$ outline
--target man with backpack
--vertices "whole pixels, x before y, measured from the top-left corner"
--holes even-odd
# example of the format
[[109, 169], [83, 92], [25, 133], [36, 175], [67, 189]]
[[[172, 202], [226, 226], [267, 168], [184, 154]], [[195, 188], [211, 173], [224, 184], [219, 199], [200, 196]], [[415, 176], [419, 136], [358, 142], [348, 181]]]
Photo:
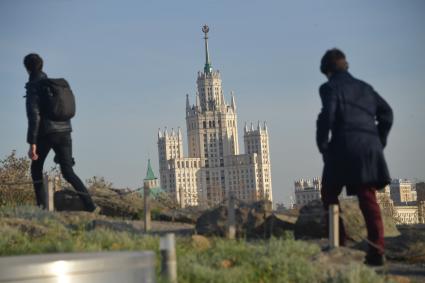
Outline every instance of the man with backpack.
[[[326, 52], [321, 61], [320, 70], [329, 80], [320, 87], [320, 95], [322, 103], [322, 109], [317, 120], [316, 142], [320, 152], [323, 156], [324, 164], [321, 195], [326, 212], [330, 204], [339, 204], [338, 197], [345, 185], [348, 195], [356, 195], [367, 226], [369, 249], [364, 263], [378, 266], [384, 264], [384, 228], [380, 208], [377, 201], [375, 192], [389, 184], [391, 180], [383, 152], [393, 121], [393, 113], [391, 108], [385, 100], [368, 84], [353, 77], [348, 71], [348, 64], [344, 53], [337, 49], [331, 49]], [[343, 222], [340, 220], [340, 244], [344, 246], [346, 236]]]
[[94, 211], [96, 208], [84, 184], [74, 172], [73, 168], [74, 162], [72, 155], [72, 144], [71, 133], [72, 129], [70, 120], [75, 114], [75, 103], [73, 94], [67, 82], [63, 79], [51, 79], [42, 71], [43, 65], [43, 59], [37, 54], [32, 53], [25, 56], [23, 63], [29, 75], [29, 80], [26, 86], [26, 109], [28, 121], [27, 141], [30, 146], [28, 156], [32, 160], [31, 167], [31, 175], [33, 180], [37, 205], [45, 208], [46, 206], [43, 191], [43, 165], [48, 154], [51, 149], [56, 153], [55, 162], [59, 163], [63, 177], [68, 182], [79, 192], [79, 196], [84, 204], [87, 211]]

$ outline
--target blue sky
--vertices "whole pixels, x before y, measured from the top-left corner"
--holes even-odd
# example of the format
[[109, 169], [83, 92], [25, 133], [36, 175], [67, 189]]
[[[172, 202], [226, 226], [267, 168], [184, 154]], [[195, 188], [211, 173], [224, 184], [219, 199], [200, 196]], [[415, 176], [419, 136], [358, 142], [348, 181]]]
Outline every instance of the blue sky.
[[[182, 126], [185, 133], [185, 94], [189, 93], [193, 103], [197, 71], [203, 69], [204, 59], [201, 26], [206, 23], [210, 26], [210, 49], [213, 68], [221, 71], [226, 99], [234, 90], [238, 108], [241, 146], [243, 143], [242, 128], [245, 122], [267, 121], [269, 127], [274, 199], [289, 202], [295, 178], [321, 176], [322, 163], [314, 142], [315, 122], [320, 106], [318, 86], [326, 80], [319, 72], [319, 59], [328, 48], [338, 47], [345, 51], [353, 75], [370, 83], [394, 107], [395, 121], [385, 153], [393, 177], [425, 179], [425, 55], [425, 1], [147, 1], [50, 1], [0, 1], [0, 158], [16, 149], [20, 155], [26, 154], [27, 146], [25, 142], [26, 120], [23, 95], [27, 76], [22, 65], [22, 57], [30, 52], [38, 52], [45, 60], [45, 71], [52, 77], [65, 77], [70, 83], [77, 98], [77, 117], [73, 119], [74, 155], [77, 161], [76, 172], [84, 179], [95, 175], [103, 176], [119, 187], [139, 187], [142, 183], [148, 158], [152, 159], [154, 170], [158, 170], [156, 139], [158, 128]], [[53, 166], [50, 160], [45, 168]]]

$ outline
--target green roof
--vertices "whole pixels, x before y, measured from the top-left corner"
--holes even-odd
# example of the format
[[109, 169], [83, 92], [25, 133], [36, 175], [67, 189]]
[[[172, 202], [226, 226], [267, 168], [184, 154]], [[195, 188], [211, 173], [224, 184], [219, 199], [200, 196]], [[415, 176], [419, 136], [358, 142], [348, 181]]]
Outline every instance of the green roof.
[[148, 159], [148, 165], [147, 172], [146, 176], [144, 180], [153, 180], [158, 179], [155, 176], [151, 166], [150, 159]]

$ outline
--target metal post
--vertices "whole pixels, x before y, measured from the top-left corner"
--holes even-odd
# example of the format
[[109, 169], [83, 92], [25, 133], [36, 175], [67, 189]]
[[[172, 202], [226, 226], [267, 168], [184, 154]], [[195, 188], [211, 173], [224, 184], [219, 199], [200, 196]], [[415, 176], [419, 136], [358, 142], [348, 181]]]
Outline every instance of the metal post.
[[150, 199], [150, 189], [148, 185], [148, 184], [145, 183], [144, 186], [144, 231], [147, 232], [151, 230], [151, 218]]
[[230, 239], [234, 239], [236, 234], [236, 229], [235, 210], [235, 202], [233, 193], [230, 193], [229, 199], [228, 202], [228, 210], [227, 229], [227, 238]]
[[47, 211], [54, 211], [54, 181], [46, 174], [45, 173], [43, 180], [44, 191], [45, 197], [45, 207]]
[[335, 204], [333, 204], [329, 206], [329, 244], [330, 248], [334, 248], [339, 247], [339, 206]]
[[172, 283], [177, 283], [177, 261], [175, 247], [175, 234], [169, 233], [164, 236], [160, 238], [160, 242], [161, 264], [161, 275], [167, 282]]

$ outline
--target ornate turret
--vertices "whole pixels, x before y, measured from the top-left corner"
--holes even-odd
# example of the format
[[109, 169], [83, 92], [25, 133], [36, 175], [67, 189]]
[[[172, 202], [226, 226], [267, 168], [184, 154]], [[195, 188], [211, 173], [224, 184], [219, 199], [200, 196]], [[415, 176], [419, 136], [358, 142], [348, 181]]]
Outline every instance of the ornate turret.
[[231, 93], [231, 106], [234, 111], [236, 111], [236, 104], [233, 90]]
[[150, 159], [148, 159], [148, 163], [146, 176], [144, 180], [147, 181], [155, 180], [158, 178], [156, 178], [152, 169]]
[[200, 106], [200, 101], [199, 94], [197, 91], [196, 96], [196, 103], [195, 105], [197, 109], [198, 111]]
[[144, 189], [146, 190], [150, 190], [158, 187], [158, 180], [153, 171], [151, 166], [150, 159], [148, 159], [148, 163], [146, 176], [144, 179]]
[[268, 129], [266, 121], [264, 121], [264, 123], [263, 128], [266, 133], [268, 133]]
[[189, 95], [190, 94], [186, 94], [186, 110], [187, 112], [190, 111]]

